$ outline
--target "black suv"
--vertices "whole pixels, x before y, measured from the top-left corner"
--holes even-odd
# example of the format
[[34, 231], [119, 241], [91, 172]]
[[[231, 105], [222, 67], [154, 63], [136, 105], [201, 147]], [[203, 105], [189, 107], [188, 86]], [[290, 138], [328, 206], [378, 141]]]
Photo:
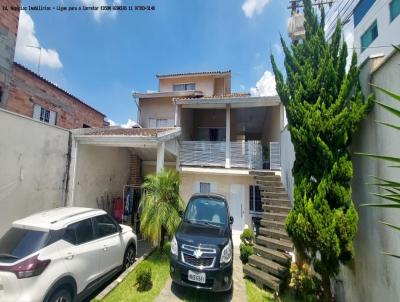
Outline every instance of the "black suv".
[[229, 211], [226, 199], [222, 196], [213, 194], [196, 194], [191, 197], [188, 203], [180, 224], [171, 244], [171, 252], [170, 273], [173, 281], [180, 285], [213, 291], [229, 291], [232, 286], [232, 272], [233, 250], [231, 225], [233, 222], [233, 217], [229, 216]]

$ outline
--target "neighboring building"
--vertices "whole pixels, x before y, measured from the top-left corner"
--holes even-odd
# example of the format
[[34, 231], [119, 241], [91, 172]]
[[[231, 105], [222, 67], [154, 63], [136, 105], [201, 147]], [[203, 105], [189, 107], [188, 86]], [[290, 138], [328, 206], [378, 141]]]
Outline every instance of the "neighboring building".
[[363, 63], [369, 57], [378, 54], [388, 55], [392, 50], [391, 44], [400, 45], [400, 0], [351, 0], [349, 1], [338, 1], [329, 9], [326, 20], [327, 20], [326, 32], [328, 37], [332, 35], [334, 27], [338, 18], [344, 23], [344, 34], [346, 38], [353, 36], [354, 41], [354, 45], [347, 45], [351, 48], [354, 48], [358, 56], [358, 62]]
[[[105, 115], [59, 87], [43, 78], [20, 64], [14, 62], [15, 47], [18, 30], [19, 11], [14, 10], [0, 11], [0, 108], [21, 114], [41, 121], [46, 123], [68, 129], [94, 127], [102, 127], [106, 125], [104, 120]], [[19, 6], [20, 0], [4, 0], [1, 5], [12, 6]]]

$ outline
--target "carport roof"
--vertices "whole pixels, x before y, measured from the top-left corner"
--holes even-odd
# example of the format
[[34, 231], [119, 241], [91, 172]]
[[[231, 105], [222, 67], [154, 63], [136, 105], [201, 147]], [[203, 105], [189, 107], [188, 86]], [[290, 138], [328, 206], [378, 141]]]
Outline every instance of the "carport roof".
[[90, 144], [102, 146], [138, 147], [150, 147], [155, 146], [160, 143], [169, 141], [179, 136], [181, 132], [179, 126], [174, 128], [106, 128], [76, 129], [72, 131], [75, 139], [82, 144]]
[[176, 128], [119, 128], [113, 129], [101, 128], [93, 131], [89, 133], [86, 133], [86, 135], [92, 135], [109, 136], [111, 135], [126, 136], [151, 137], [156, 137], [161, 133], [173, 130]]

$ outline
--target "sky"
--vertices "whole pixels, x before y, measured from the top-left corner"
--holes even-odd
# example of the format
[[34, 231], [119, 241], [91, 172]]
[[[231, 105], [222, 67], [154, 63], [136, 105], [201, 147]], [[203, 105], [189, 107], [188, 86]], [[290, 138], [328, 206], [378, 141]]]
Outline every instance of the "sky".
[[102, 112], [115, 124], [127, 126], [129, 121], [137, 121], [137, 110], [133, 101], [132, 92], [158, 91], [158, 85], [155, 74], [221, 70], [232, 70], [232, 92], [250, 92], [254, 95], [276, 95], [274, 78], [269, 57], [271, 53], [275, 55], [279, 66], [283, 68], [283, 53], [279, 41], [280, 33], [287, 40], [287, 24], [290, 14], [287, 1], [277, 0], [95, 0], [23, 0], [22, 5], [88, 5], [92, 4], [155, 5], [155, 11], [99, 12], [88, 11], [70, 12], [21, 11], [20, 17], [15, 60], [38, 73], [39, 49], [27, 46], [41, 47], [40, 75]]

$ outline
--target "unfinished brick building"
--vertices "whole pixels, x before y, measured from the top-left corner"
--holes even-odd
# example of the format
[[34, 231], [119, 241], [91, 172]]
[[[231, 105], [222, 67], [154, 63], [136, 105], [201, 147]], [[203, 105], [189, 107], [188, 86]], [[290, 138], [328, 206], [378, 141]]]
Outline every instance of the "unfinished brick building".
[[[93, 127], [102, 127], [108, 124], [104, 121], [105, 115], [71, 94], [55, 85], [37, 74], [18, 63], [14, 62], [15, 49], [18, 30], [19, 15], [19, 11], [10, 9], [7, 11], [0, 9], [0, 108], [15, 112], [41, 121], [67, 129]], [[2, 6], [20, 6], [20, 0], [2, 0]]]

